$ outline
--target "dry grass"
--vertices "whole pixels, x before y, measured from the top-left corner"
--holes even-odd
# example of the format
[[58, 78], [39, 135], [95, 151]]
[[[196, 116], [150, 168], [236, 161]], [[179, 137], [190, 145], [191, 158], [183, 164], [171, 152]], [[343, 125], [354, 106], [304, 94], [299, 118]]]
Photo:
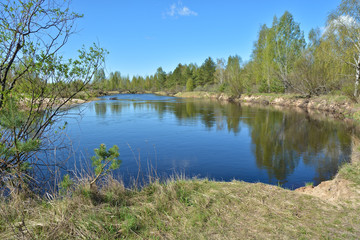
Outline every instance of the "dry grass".
[[358, 185], [360, 185], [360, 162], [358, 162], [351, 164], [349, 163], [342, 166], [339, 172], [339, 177], [346, 179]]
[[190, 98], [194, 98], [211, 99], [216, 99], [220, 94], [221, 93], [207, 92], [198, 91], [194, 91], [192, 92], [180, 92], [176, 94], [175, 93], [175, 97]]
[[360, 208], [344, 203], [334, 204], [314, 197], [283, 189], [279, 187], [258, 183], [254, 184], [235, 181], [227, 183], [204, 180], [170, 180], [165, 183], [154, 182], [140, 190], [126, 190], [121, 183], [110, 179], [100, 192], [95, 193], [88, 188], [87, 184], [79, 184], [68, 196], [59, 196], [52, 200], [46, 199], [27, 199], [23, 196], [18, 196], [7, 203], [4, 199], [0, 204], [1, 208], [0, 225], [0, 239], [123, 239], [278, 239], [357, 239], [360, 235]]

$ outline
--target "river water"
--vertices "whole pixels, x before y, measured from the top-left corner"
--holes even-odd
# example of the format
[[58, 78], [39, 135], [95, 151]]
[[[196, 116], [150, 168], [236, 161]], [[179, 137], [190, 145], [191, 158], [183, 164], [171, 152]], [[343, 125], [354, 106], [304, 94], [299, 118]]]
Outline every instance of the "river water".
[[312, 116], [305, 112], [297, 110], [280, 110], [273, 107], [250, 106], [206, 100], [186, 99], [143, 94], [105, 96], [100, 100], [80, 105], [70, 110], [66, 132], [71, 140], [74, 151], [73, 156], [67, 163], [68, 168], [90, 168], [90, 159], [94, 154], [93, 149], [104, 143], [108, 148], [116, 144], [120, 150], [121, 167], [114, 174], [128, 184], [135, 179], [146, 179], [149, 174], [163, 178], [174, 174], [189, 177], [208, 178], [213, 180], [230, 181], [234, 179], [250, 182], [260, 182], [283, 186], [291, 189], [303, 186], [308, 182], [318, 183], [331, 178], [337, 173], [339, 165], [350, 160], [352, 142], [351, 133], [353, 129], [342, 122], [319, 115]]

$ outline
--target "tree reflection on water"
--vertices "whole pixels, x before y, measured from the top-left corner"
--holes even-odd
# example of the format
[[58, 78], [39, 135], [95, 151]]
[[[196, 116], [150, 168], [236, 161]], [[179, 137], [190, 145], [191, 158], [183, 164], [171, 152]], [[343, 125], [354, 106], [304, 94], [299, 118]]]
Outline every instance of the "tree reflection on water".
[[161, 120], [165, 114], [170, 114], [176, 117], [179, 124], [201, 122], [208, 131], [226, 130], [236, 135], [241, 131], [241, 126], [246, 125], [249, 129], [252, 145], [252, 151], [255, 157], [257, 167], [266, 170], [270, 179], [274, 178], [281, 184], [285, 184], [287, 178], [301, 162], [307, 166], [312, 166], [317, 172], [314, 181], [318, 183], [336, 174], [339, 165], [351, 155], [352, 138], [348, 126], [341, 122], [327, 119], [314, 118], [304, 111], [284, 110], [278, 110], [271, 107], [252, 107], [235, 104], [212, 101], [182, 99], [177, 101], [100, 101], [95, 103], [95, 111], [97, 116], [103, 116], [107, 114], [118, 115], [126, 108], [132, 108], [138, 111], [143, 109], [155, 111]]

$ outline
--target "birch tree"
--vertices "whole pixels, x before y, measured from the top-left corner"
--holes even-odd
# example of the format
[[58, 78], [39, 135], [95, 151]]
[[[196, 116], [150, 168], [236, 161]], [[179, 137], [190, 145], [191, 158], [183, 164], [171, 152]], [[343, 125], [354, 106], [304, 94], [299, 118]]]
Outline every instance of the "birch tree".
[[340, 4], [335, 11], [330, 14], [328, 18], [327, 26], [326, 30], [326, 34], [334, 39], [332, 49], [337, 51], [337, 57], [342, 61], [351, 66], [354, 70], [354, 86], [353, 95], [355, 99], [359, 96], [358, 92], [360, 77], [360, 0], [342, 0]]
[[216, 63], [215, 78], [217, 83], [222, 84], [224, 83], [225, 79], [225, 67], [226, 63], [225, 59], [221, 58], [222, 59], [217, 59]]
[[305, 47], [305, 40], [303, 32], [300, 29], [300, 25], [294, 21], [292, 14], [286, 11], [281, 17], [278, 22], [275, 18], [273, 25], [273, 27], [275, 34], [275, 61], [277, 65], [277, 71], [280, 78], [282, 82], [285, 92], [291, 85], [289, 79], [289, 75], [293, 69], [294, 64], [297, 59], [301, 54], [302, 51]]

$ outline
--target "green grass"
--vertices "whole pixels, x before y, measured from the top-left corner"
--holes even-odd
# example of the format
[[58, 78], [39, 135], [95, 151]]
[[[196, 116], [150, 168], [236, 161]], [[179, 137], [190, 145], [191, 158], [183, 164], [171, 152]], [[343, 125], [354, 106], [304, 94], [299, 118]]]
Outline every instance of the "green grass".
[[[97, 193], [92, 192], [86, 185], [78, 185], [70, 195], [57, 197], [53, 200], [45, 200], [26, 199], [22, 196], [7, 202], [0, 200], [0, 239], [15, 239], [23, 237], [31, 239], [183, 239], [357, 239], [360, 234], [360, 211], [359, 207], [344, 203], [336, 204], [324, 201], [318, 198], [298, 193], [275, 186], [258, 183], [254, 184], [236, 181], [230, 182], [217, 182], [205, 180], [188, 180], [179, 179], [170, 180], [165, 183], [155, 182], [139, 190], [132, 190], [126, 189], [117, 181], [111, 180]], [[357, 180], [358, 171], [349, 171], [345, 165], [339, 176]]]
[[305, 185], [307, 187], [313, 187], [313, 182], [306, 182]]
[[358, 185], [360, 185], [360, 163], [356, 163], [350, 164], [352, 163], [346, 163], [348, 164], [344, 164], [340, 169], [338, 176], [342, 178], [353, 182], [357, 184]]

